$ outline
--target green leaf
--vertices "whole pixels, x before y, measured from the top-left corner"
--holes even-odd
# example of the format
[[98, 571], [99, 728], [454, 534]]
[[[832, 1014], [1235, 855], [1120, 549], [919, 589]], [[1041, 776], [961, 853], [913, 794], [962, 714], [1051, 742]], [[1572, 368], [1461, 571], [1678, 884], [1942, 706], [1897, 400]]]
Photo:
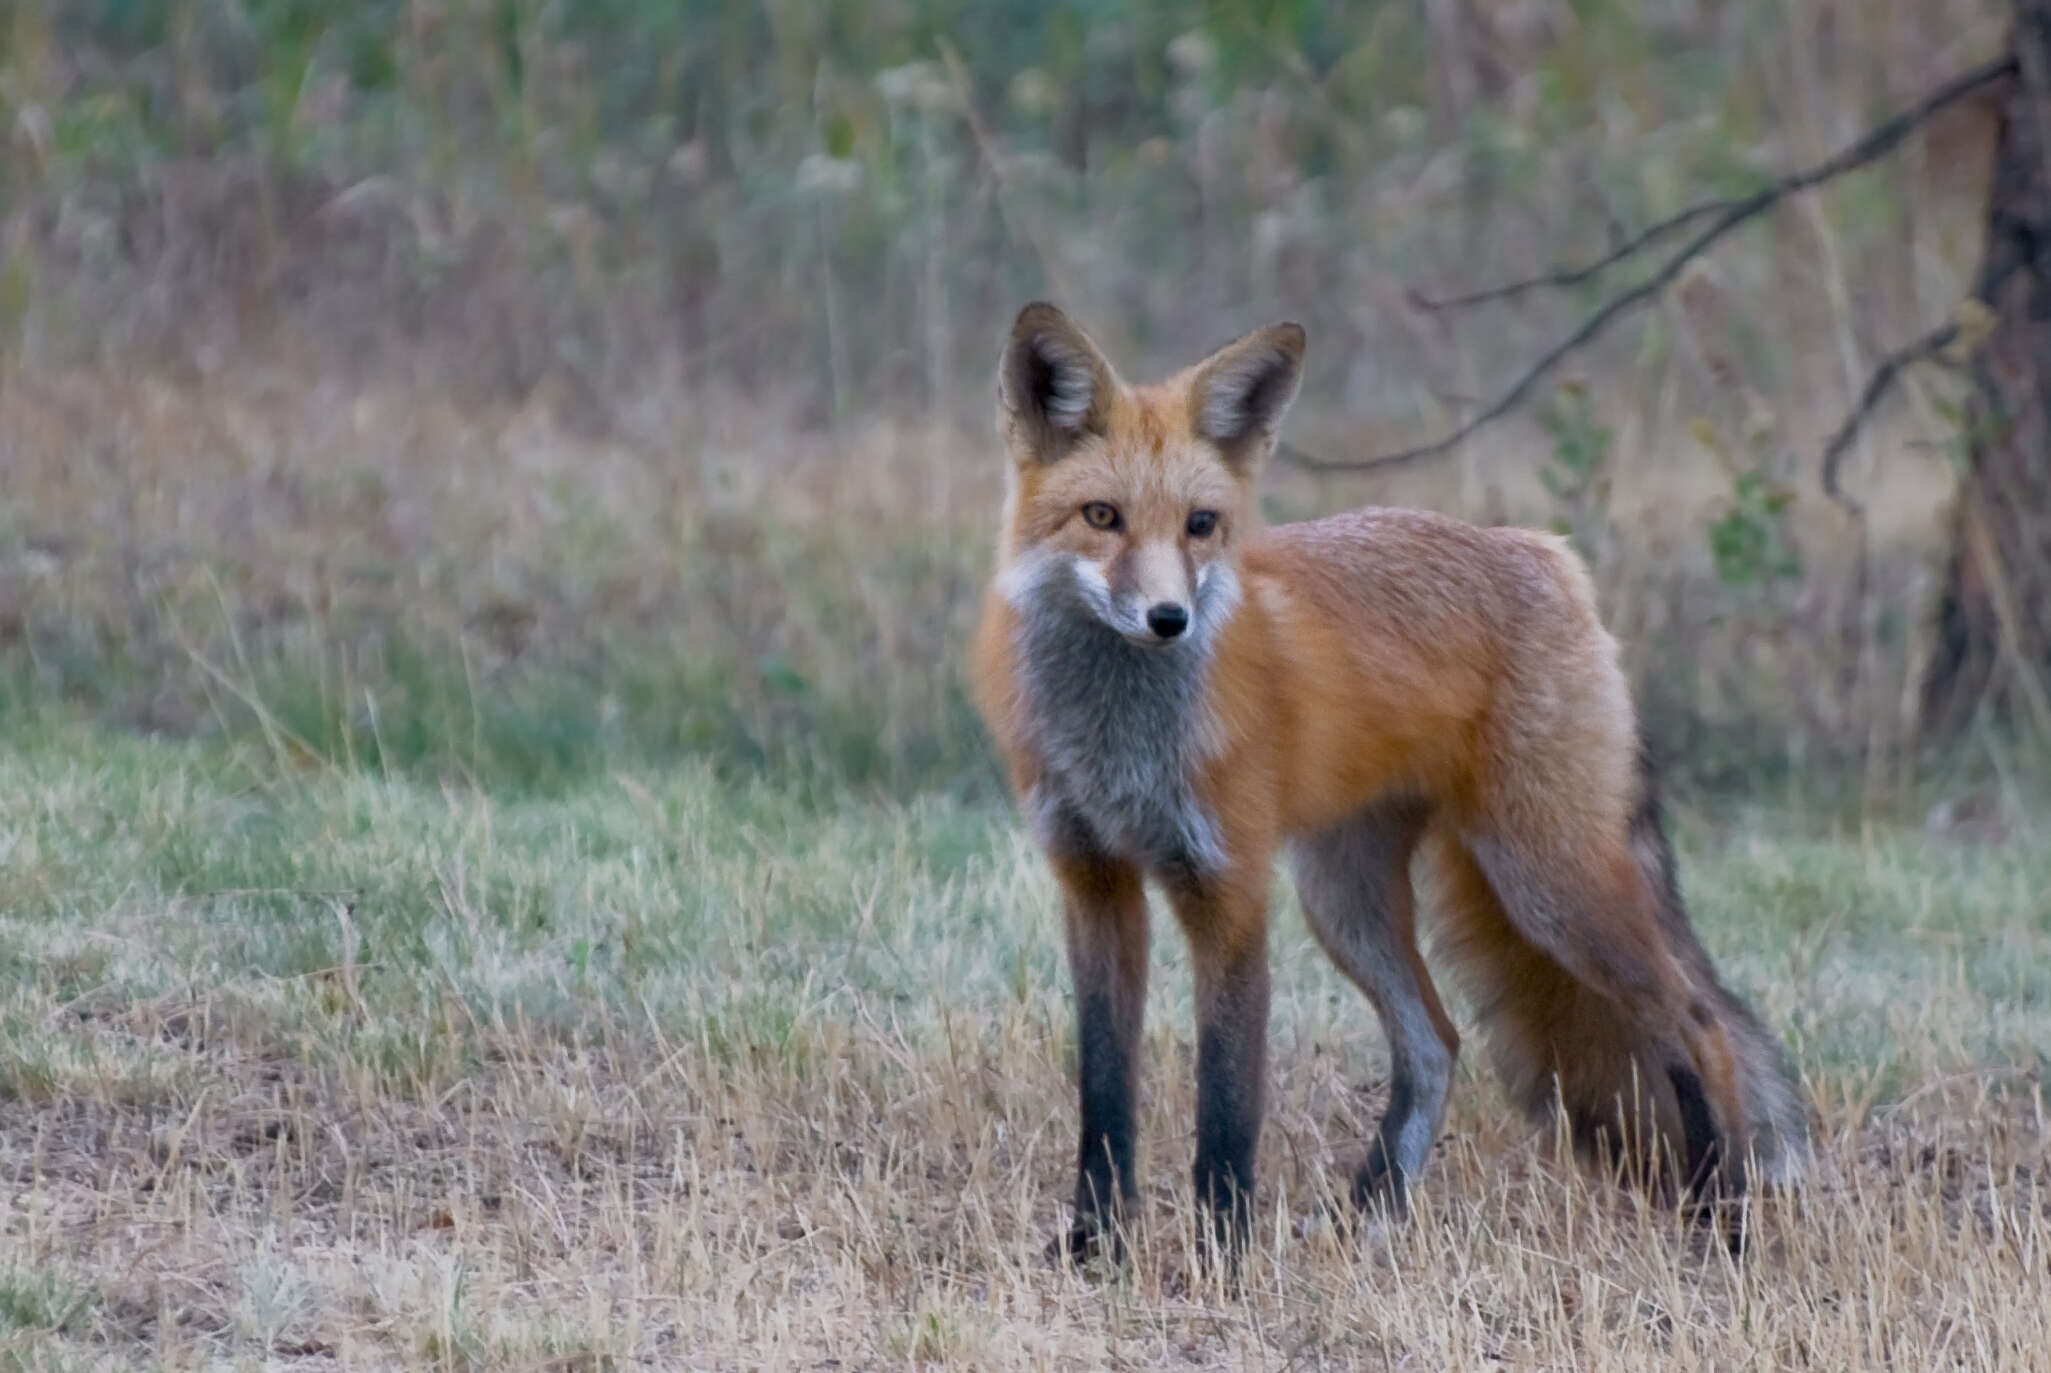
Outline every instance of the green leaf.
[[780, 655], [770, 654], [762, 657], [757, 664], [766, 685], [777, 691], [793, 696], [802, 695], [810, 689], [809, 682]]

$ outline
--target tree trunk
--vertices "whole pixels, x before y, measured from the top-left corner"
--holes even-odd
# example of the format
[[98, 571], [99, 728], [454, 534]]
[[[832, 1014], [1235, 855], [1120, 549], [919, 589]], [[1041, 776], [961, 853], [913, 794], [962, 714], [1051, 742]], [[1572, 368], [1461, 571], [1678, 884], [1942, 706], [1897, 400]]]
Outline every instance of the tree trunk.
[[1923, 684], [1922, 721], [1925, 738], [1955, 734], [1983, 709], [2051, 731], [2051, 0], [2016, 0], [2013, 40], [2019, 70], [2002, 97], [1983, 256], [1973, 295], [1992, 311], [1993, 325], [1969, 366], [1973, 385], [1966, 409], [1966, 459], [1932, 658]]

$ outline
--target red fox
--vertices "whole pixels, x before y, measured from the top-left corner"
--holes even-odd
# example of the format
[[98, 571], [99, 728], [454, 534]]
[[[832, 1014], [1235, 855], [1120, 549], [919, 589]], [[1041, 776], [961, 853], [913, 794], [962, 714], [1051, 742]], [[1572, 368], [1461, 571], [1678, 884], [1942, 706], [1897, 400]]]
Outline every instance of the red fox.
[[1261, 526], [1253, 486], [1298, 386], [1306, 334], [1293, 322], [1255, 330], [1163, 383], [1131, 386], [1056, 307], [1036, 302], [1019, 314], [999, 364], [999, 423], [1010, 461], [997, 571], [972, 648], [976, 699], [1062, 892], [1077, 1021], [1080, 1121], [1074, 1227], [1056, 1245], [1087, 1251], [1134, 1196], [1136, 1063], [1150, 939], [1144, 880], [1157, 881], [1191, 944], [1198, 1017], [1196, 1191], [1219, 1241], [1244, 1237], [1253, 1187], [1268, 1010], [1267, 901], [1274, 858], [1286, 844], [1310, 930], [1377, 1010], [1392, 1054], [1390, 1099], [1351, 1188], [1356, 1203], [1400, 1213], [1441, 1126], [1459, 1039], [1418, 950], [1421, 906], [1513, 1099], [1535, 1117], [1560, 1112], [1578, 1147], [1707, 1203], [1753, 1180], [1792, 1184], [1806, 1152], [1807, 1113], [1776, 1040], [1722, 982], [1688, 924], [1615, 642], [1599, 621], [1587, 568], [1559, 537], [1405, 510], [1366, 509], [1272, 529]]

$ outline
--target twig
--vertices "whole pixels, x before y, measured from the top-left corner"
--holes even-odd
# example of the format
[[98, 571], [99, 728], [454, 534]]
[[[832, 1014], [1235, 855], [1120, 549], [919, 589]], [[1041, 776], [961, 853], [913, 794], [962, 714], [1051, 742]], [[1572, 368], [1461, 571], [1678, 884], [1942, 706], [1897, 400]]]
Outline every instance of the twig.
[[1447, 312], [1496, 301], [1512, 299], [1538, 289], [1572, 287], [1620, 263], [1678, 229], [1714, 213], [1725, 210], [1735, 203], [1727, 198], [1699, 202], [1656, 223], [1614, 247], [1608, 254], [1577, 267], [1557, 268], [1540, 275], [1450, 297], [1434, 298], [1413, 290], [1407, 295], [1413, 305], [1428, 312]]
[[[1839, 487], [1839, 470], [1844, 456], [1865, 421], [1905, 369], [1941, 354], [1958, 339], [1963, 329], [1959, 318], [1955, 318], [1886, 356], [1875, 368], [1854, 407], [1828, 441], [1822, 456], [1820, 480], [1823, 492], [1849, 513], [1859, 514], [1861, 504]], [[1988, 302], [2020, 264], [2011, 262], [1983, 273], [1969, 301]]]
[[1730, 230], [1767, 207], [1784, 192], [1769, 188], [1735, 204], [1663, 264], [1655, 274], [1611, 300], [1550, 349], [1490, 405], [1440, 440], [1363, 460], [1315, 461], [1303, 465], [1322, 471], [1361, 470], [1396, 466], [1449, 451], [1479, 430], [1515, 408], [1563, 359], [1597, 337], [1617, 318], [1658, 294], [1693, 258]]
[[1841, 489], [1838, 483], [1840, 465], [1865, 420], [1890, 389], [1902, 371], [1941, 352], [1957, 337], [1960, 326], [1954, 321], [1936, 328], [1885, 357], [1873, 371], [1856, 405], [1833, 434], [1822, 453], [1821, 482], [1823, 492], [1849, 513], [1858, 514], [1862, 508], [1859, 502]]
[[1813, 187], [1884, 155], [1934, 114], [1984, 86], [2012, 75], [2018, 69], [2014, 54], [2008, 54], [1952, 79], [1907, 109], [1881, 122], [1852, 144], [1818, 165], [1785, 177], [1725, 205], [1709, 225], [1667, 258], [1651, 276], [1609, 300], [1546, 352], [1490, 405], [1440, 440], [1361, 460], [1305, 460], [1289, 452], [1283, 456], [1313, 471], [1365, 470], [1399, 465], [1446, 452], [1517, 406], [1562, 360], [1600, 335], [1618, 318], [1656, 296], [1695, 258], [1732, 230], [1770, 209], [1785, 197]]

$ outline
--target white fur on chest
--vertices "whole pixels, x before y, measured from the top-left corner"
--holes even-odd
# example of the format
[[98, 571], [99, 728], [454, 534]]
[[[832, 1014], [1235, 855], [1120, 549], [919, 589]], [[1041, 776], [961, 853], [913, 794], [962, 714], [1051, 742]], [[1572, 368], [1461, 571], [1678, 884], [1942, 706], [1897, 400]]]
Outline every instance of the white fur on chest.
[[1017, 648], [1026, 743], [1039, 764], [1040, 779], [1026, 805], [1039, 839], [1050, 848], [1083, 845], [1162, 869], [1216, 870], [1225, 864], [1224, 844], [1214, 818], [1197, 798], [1192, 781], [1197, 766], [1216, 752], [1216, 727], [1203, 699], [1208, 663], [1208, 643], [1198, 640], [1157, 648], [1132, 642], [1089, 612], [1086, 588], [1056, 567], [1020, 584], [1013, 600], [1020, 612]]

